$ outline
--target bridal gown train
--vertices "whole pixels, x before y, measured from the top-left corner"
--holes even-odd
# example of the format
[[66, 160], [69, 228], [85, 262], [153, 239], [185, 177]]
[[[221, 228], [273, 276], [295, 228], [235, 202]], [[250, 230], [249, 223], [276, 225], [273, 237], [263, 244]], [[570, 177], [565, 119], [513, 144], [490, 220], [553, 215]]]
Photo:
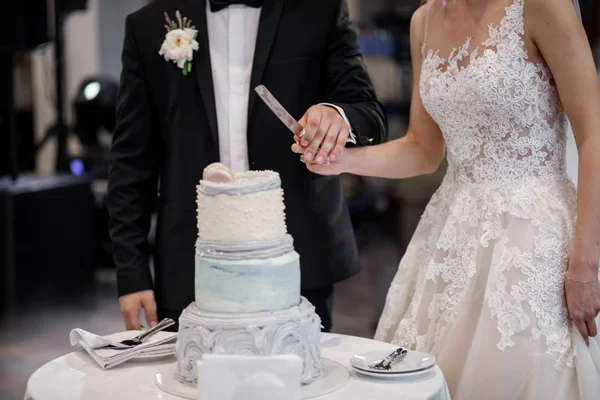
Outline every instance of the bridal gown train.
[[595, 339], [589, 349], [568, 320], [564, 294], [565, 273], [574, 237], [576, 212], [576, 190], [565, 171], [566, 116], [547, 65], [529, 61], [524, 45], [523, 0], [516, 0], [507, 9], [501, 23], [489, 27], [489, 38], [474, 52], [469, 39], [446, 59], [423, 45], [420, 93], [423, 105], [442, 130], [447, 146], [448, 172], [425, 211], [391, 285], [375, 338], [435, 355], [448, 383], [453, 400], [551, 400], [600, 399], [600, 350]]

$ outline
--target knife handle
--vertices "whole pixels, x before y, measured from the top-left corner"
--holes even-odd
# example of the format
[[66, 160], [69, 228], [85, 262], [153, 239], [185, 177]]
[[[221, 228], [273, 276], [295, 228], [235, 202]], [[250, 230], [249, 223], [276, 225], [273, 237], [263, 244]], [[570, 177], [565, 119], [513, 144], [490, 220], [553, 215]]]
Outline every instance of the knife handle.
[[142, 333], [135, 338], [139, 340], [139, 341], [143, 341], [143, 339], [144, 339], [158, 331], [165, 329], [175, 324], [175, 321], [171, 319], [167, 318], [165, 318], [159, 323], [155, 326], [148, 330]]

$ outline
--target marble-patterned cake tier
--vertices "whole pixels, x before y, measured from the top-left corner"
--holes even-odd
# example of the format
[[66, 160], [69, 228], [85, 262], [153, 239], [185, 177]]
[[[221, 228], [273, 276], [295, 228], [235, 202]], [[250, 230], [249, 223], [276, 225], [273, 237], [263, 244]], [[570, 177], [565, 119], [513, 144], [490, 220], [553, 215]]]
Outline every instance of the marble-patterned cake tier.
[[203, 354], [270, 355], [295, 354], [304, 360], [302, 382], [306, 384], [318, 379], [322, 373], [322, 366], [320, 344], [321, 322], [312, 305], [309, 301], [302, 297], [299, 305], [285, 310], [270, 312], [230, 314], [204, 312], [198, 309], [194, 303], [187, 307], [180, 316], [177, 346], [178, 378], [185, 383], [195, 385], [197, 380], [196, 363], [201, 359]]
[[250, 258], [236, 260], [209, 258], [197, 255], [195, 261], [195, 299], [197, 307], [204, 311], [228, 313], [241, 313], [278, 310], [289, 308], [298, 304], [300, 297], [300, 271], [299, 254], [292, 250], [266, 259]]
[[197, 188], [197, 204], [198, 238], [205, 241], [236, 242], [271, 240], [283, 238], [287, 233], [287, 227], [285, 221], [285, 209], [279, 174], [272, 171], [250, 171], [235, 174], [235, 181], [224, 183], [201, 180]]

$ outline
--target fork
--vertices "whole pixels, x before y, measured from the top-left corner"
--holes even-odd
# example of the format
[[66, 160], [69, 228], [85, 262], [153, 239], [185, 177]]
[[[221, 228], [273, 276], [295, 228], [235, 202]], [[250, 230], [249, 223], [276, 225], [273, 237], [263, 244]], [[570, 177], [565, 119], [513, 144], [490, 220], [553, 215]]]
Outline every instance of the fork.
[[[165, 318], [159, 323], [153, 327], [143, 332], [139, 335], [131, 339], [123, 340], [119, 342], [122, 346], [134, 347], [142, 344], [144, 339], [175, 324], [175, 321], [169, 318]], [[107, 346], [108, 347], [117, 347], [112, 345]]]
[[405, 357], [408, 351], [404, 348], [400, 347], [379, 362], [370, 364], [369, 368], [381, 370], [390, 370], [393, 364]]

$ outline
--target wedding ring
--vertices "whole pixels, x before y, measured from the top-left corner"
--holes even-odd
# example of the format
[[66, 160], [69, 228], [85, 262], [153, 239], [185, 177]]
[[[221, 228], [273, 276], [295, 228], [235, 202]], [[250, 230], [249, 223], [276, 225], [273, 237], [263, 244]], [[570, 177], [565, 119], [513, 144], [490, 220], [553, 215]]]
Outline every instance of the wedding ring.
[[302, 138], [306, 133], [305, 129], [302, 129], [298, 136], [300, 138]]

